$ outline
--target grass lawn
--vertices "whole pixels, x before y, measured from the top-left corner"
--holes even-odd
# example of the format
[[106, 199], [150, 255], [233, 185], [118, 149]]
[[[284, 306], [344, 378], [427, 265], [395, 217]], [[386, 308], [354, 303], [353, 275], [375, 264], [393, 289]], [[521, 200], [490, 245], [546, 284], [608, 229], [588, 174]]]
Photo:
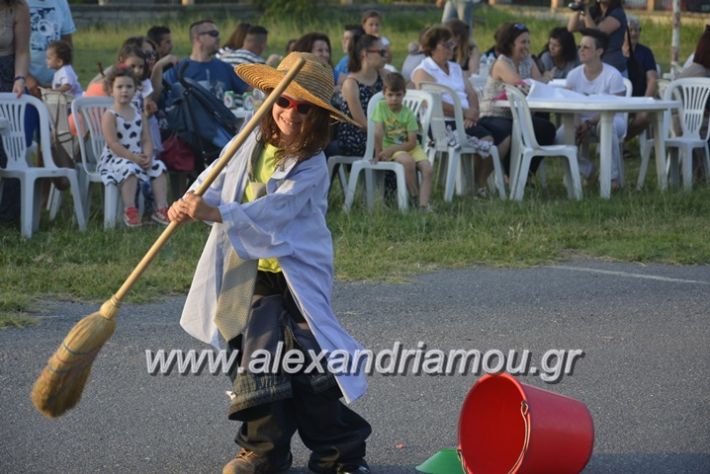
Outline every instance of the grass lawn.
[[[383, 206], [368, 214], [361, 206], [348, 215], [341, 211], [342, 193], [336, 185], [331, 195], [331, 206], [328, 218], [335, 244], [337, 277], [341, 279], [370, 279], [400, 281], [415, 272], [477, 264], [515, 266], [542, 264], [580, 255], [629, 261], [697, 264], [710, 262], [710, 241], [707, 237], [710, 208], [710, 187], [703, 183], [690, 193], [656, 191], [654, 174], [649, 174], [644, 192], [632, 191], [638, 168], [638, 155], [626, 161], [627, 189], [613, 195], [611, 200], [599, 200], [597, 188], [586, 189], [583, 202], [567, 201], [561, 182], [561, 167], [555, 160], [546, 160], [549, 188], [527, 191], [524, 203], [517, 203], [461, 197], [446, 205], [441, 199], [441, 187], [435, 190], [434, 205], [437, 212], [425, 214], [414, 212], [404, 215]], [[26, 325], [39, 315], [42, 297], [100, 302], [114, 293], [161, 231], [155, 225], [131, 231], [121, 228], [104, 233], [98, 194], [96, 189], [87, 233], [79, 233], [71, 222], [71, 211], [68, 198], [57, 223], [44, 222], [30, 241], [21, 240], [18, 228], [0, 226], [0, 327]], [[186, 292], [209, 229], [194, 223], [179, 230], [127, 298], [136, 302]], [[94, 74], [96, 60], [108, 65], [122, 38], [146, 31], [147, 24], [120, 29], [93, 29], [76, 34], [77, 70], [84, 83]], [[407, 16], [386, 23], [384, 32], [395, 44], [395, 64], [402, 63], [407, 41], [417, 37], [419, 29], [437, 20], [438, 12]], [[297, 32], [315, 29], [329, 33], [336, 49], [342, 24], [353, 19], [343, 18], [341, 23], [316, 24], [302, 30], [291, 24], [264, 22], [271, 33], [272, 51], [276, 52], [288, 38], [297, 36]], [[503, 10], [485, 9], [477, 18], [476, 39], [486, 48], [498, 23], [512, 18]], [[666, 51], [670, 40], [670, 25], [644, 24], [644, 42], [658, 51]], [[547, 32], [558, 23], [551, 19], [524, 19], [533, 32], [533, 51], [542, 47]], [[684, 30], [682, 40], [684, 56], [702, 30], [698, 25], [694, 31]], [[186, 35], [174, 34], [179, 54], [187, 51]], [[230, 19], [229, 25], [221, 24], [222, 32], [228, 32], [238, 19]], [[174, 32], [184, 31], [187, 25], [170, 25]]]

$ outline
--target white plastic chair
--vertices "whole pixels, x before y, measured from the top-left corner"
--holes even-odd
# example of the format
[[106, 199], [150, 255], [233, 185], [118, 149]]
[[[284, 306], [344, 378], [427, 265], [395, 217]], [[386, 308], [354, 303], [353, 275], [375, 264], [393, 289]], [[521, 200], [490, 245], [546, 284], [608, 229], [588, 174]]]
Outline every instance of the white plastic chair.
[[[382, 162], [374, 162], [375, 136], [375, 124], [372, 120], [372, 115], [378, 102], [383, 99], [383, 93], [379, 92], [373, 96], [368, 104], [367, 111], [368, 124], [366, 149], [363, 157], [353, 161], [346, 190], [344, 210], [348, 213], [352, 205], [360, 172], [365, 171], [365, 189], [368, 208], [373, 209], [375, 200], [375, 192], [384, 189], [384, 171], [392, 171], [396, 174], [397, 186], [397, 197], [399, 209], [405, 212], [408, 208], [408, 193], [403, 165], [394, 161]], [[430, 93], [414, 90], [407, 90], [403, 102], [417, 117], [423, 131], [423, 141], [428, 140], [427, 134], [428, 126], [431, 120], [431, 108], [432, 98]]]
[[[710, 124], [705, 114], [710, 96], [710, 78], [686, 78], [673, 81], [664, 92], [664, 100], [681, 100], [681, 107], [678, 115], [682, 135], [666, 138], [666, 148], [678, 148], [678, 155], [671, 153], [669, 163], [672, 182], [677, 184], [678, 159], [680, 159], [682, 170], [683, 189], [687, 191], [691, 190], [693, 178], [692, 173], [693, 149], [702, 148], [704, 152], [704, 162], [706, 179], [710, 180], [710, 150], [708, 146], [708, 139], [710, 135]], [[668, 137], [669, 130], [673, 132], [670, 120], [664, 120], [666, 130], [664, 136]], [[706, 127], [705, 133], [701, 135], [701, 128]]]
[[[103, 183], [99, 174], [96, 170], [97, 160], [102, 154], [105, 144], [101, 126], [101, 120], [104, 113], [112, 104], [112, 99], [108, 97], [82, 97], [74, 100], [71, 105], [72, 113], [80, 140], [79, 139], [82, 167], [81, 177], [84, 206], [88, 213], [90, 205], [90, 183]], [[104, 186], [104, 229], [109, 229], [115, 227], [116, 219], [122, 204], [119, 198], [118, 186], [112, 184]]]
[[[435, 154], [442, 151], [447, 153], [447, 161], [444, 189], [444, 201], [451, 202], [455, 190], [459, 195], [464, 193], [467, 182], [473, 183], [473, 165], [465, 169], [460, 156], [478, 154], [478, 150], [468, 145], [468, 141], [465, 131], [462, 106], [459, 96], [450, 88], [437, 83], [427, 82], [421, 82], [421, 89], [430, 92], [434, 97], [434, 103], [431, 122], [434, 141], [434, 148], [430, 150], [430, 160], [433, 164]], [[448, 143], [448, 138], [446, 134], [446, 119], [443, 112], [443, 106], [441, 98], [445, 93], [454, 100], [454, 112], [456, 144], [452, 145]], [[503, 177], [503, 169], [497, 149], [493, 144], [490, 148], [490, 157], [493, 161], [494, 171], [492, 175], [493, 184], [501, 199], [505, 199], [506, 195]]]
[[[56, 167], [51, 152], [49, 118], [46, 106], [38, 99], [27, 94], [17, 98], [13, 93], [0, 93], [0, 116], [8, 120], [8, 126], [2, 133], [2, 141], [8, 160], [7, 167], [0, 170], [0, 178], [16, 178], [20, 180], [21, 194], [21, 232], [23, 237], [30, 238], [33, 232], [38, 228], [41, 203], [40, 188], [35, 184], [38, 179], [63, 177], [69, 179], [75, 214], [78, 226], [81, 231], [86, 230], [86, 215], [82, 205], [77, 173], [75, 169]], [[28, 105], [35, 108], [38, 112], [40, 145], [44, 166], [31, 166], [27, 159], [27, 151], [24, 120]]]
[[[70, 131], [68, 120], [70, 109], [70, 105], [74, 98], [71, 94], [45, 88], [40, 88], [42, 96], [42, 100], [47, 108], [50, 120], [50, 124], [52, 141], [54, 146], [61, 146], [69, 157], [73, 159], [78, 155], [78, 146], [77, 141]], [[53, 184], [51, 187], [47, 206], [50, 213], [49, 215], [50, 221], [54, 220], [61, 206], [62, 198], [62, 193]], [[82, 202], [87, 216], [86, 205]], [[79, 181], [81, 187], [81, 178]]]
[[[626, 130], [623, 136], [619, 138], [619, 184], [622, 188], [625, 183], [625, 179], [623, 155], [623, 149], [624, 139], [626, 135]], [[633, 92], [633, 86], [630, 80], [626, 78], [623, 78], [625, 89], [625, 97], [631, 97]], [[589, 156], [588, 153], [589, 143], [598, 143], [598, 138], [593, 141], [587, 139], [583, 144], [585, 156]], [[623, 113], [622, 115], [624, 124], [628, 123], [628, 113]], [[616, 133], [613, 130], [612, 133]]]
[[565, 178], [569, 197], [579, 200], [582, 196], [582, 192], [577, 155], [577, 147], [572, 145], [556, 145], [542, 146], [538, 144], [534, 131], [532, 117], [525, 96], [515, 87], [507, 86], [506, 90], [508, 99], [511, 105], [511, 110], [515, 124], [513, 129], [519, 135], [511, 138], [519, 141], [521, 157], [516, 168], [511, 159], [511, 171], [512, 175], [511, 186], [511, 200], [522, 200], [532, 158], [536, 156], [564, 156], [567, 164]]

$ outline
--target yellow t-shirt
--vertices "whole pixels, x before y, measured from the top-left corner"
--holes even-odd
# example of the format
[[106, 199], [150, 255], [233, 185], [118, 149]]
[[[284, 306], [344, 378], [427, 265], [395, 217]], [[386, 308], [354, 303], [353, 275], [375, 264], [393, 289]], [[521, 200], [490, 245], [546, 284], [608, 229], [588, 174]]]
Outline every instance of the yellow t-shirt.
[[[254, 201], [257, 197], [257, 189], [261, 186], [252, 186], [252, 183], [265, 185], [275, 171], [278, 161], [276, 154], [277, 148], [270, 144], [266, 144], [262, 153], [252, 169], [254, 181], [249, 181], [242, 200], [243, 203]], [[258, 266], [258, 270], [277, 273], [282, 271], [277, 258], [273, 258], [259, 259]]]

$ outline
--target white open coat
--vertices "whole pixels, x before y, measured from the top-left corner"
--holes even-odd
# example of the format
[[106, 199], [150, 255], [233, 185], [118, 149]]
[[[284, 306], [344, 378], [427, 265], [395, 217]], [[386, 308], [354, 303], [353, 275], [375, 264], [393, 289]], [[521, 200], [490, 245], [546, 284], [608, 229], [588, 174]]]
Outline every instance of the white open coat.
[[[197, 266], [179, 324], [193, 337], [219, 348], [223, 347], [214, 318], [221, 287], [223, 270], [232, 247], [242, 259], [277, 258], [285, 276], [290, 290], [319, 345], [324, 351], [344, 350], [352, 355], [363, 347], [348, 334], [336, 319], [331, 306], [333, 270], [332, 238], [326, 223], [327, 199], [329, 184], [325, 155], [321, 153], [299, 163], [294, 159], [286, 157], [283, 168], [278, 168], [267, 183], [267, 195], [249, 203], [240, 203], [247, 180], [247, 165], [257, 141], [258, 131], [254, 131], [203, 196], [204, 201], [219, 208], [223, 222], [214, 224]], [[346, 401], [350, 403], [365, 393], [367, 385], [366, 377], [360, 373], [335, 375]], [[199, 177], [193, 188], [202, 181], [211, 168], [207, 168]]]

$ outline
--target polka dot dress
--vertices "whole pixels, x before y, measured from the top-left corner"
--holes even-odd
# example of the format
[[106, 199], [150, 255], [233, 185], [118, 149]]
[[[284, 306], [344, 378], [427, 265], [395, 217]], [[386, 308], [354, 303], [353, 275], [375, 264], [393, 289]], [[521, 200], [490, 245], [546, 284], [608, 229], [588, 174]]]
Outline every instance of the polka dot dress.
[[[118, 156], [106, 145], [99, 161], [97, 169], [104, 184], [113, 184], [118, 185], [128, 177], [134, 174], [140, 181], [150, 184], [150, 178], [156, 178], [167, 171], [166, 166], [159, 160], [153, 159], [151, 167], [145, 171], [138, 164], [130, 160]], [[115, 115], [116, 122], [117, 141], [131, 152], [137, 154], [142, 152], [141, 142], [142, 118], [134, 106], [134, 119], [128, 122], [118, 113], [112, 109], [108, 110]]]

